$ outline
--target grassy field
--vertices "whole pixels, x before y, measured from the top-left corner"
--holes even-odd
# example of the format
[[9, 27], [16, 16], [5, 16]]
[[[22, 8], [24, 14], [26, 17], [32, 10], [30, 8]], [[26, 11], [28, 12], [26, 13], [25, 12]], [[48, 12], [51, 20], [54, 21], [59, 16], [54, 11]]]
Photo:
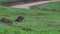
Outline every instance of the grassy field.
[[8, 0], [0, 0], [0, 2], [6, 2]]
[[17, 1], [15, 0], [0, 0], [0, 2], [6, 2], [9, 1], [7, 2]]
[[[19, 9], [7, 7], [0, 6], [0, 18], [5, 17], [6, 17], [12, 20], [13, 22], [13, 25], [15, 25], [15, 27], [6, 25], [5, 23], [0, 22], [0, 34], [60, 34], [60, 12], [54, 11], [55, 12], [41, 10], [37, 10], [27, 9], [29, 10], [25, 9]], [[25, 17], [25, 21], [21, 22], [16, 22], [14, 21], [19, 15], [23, 15]], [[28, 28], [33, 30], [23, 30], [20, 28], [22, 27], [27, 29]], [[58, 8], [59, 4], [58, 2], [57, 5], [56, 10], [57, 9], [59, 9], [59, 6]], [[57, 3], [55, 3], [54, 6], [56, 6], [55, 4]], [[52, 3], [51, 7], [53, 5]], [[39, 5], [38, 7], [40, 7]], [[43, 8], [43, 7], [42, 6], [42, 8]], [[49, 8], [50, 8], [50, 7], [49, 6]], [[56, 7], [54, 7], [54, 8], [55, 8]], [[18, 26], [19, 26], [19, 27], [18, 28]], [[21, 26], [21, 27], [20, 27], [20, 26]]]
[[[17, 9], [13, 8], [5, 7], [0, 6], [0, 19], [2, 17], [6, 17], [12, 20], [14, 25], [17, 27], [9, 26], [7, 26], [7, 25], [1, 22], [0, 23], [0, 34], [60, 34], [60, 13], [58, 12], [51, 12], [40, 10], [33, 10], [21, 9]], [[23, 15], [25, 17], [25, 21], [23, 22], [17, 22], [13, 21], [20, 15]], [[26, 28], [27, 29], [28, 28], [33, 29], [31, 31], [23, 30], [19, 27], [17, 26], [21, 26]]]
[[58, 2], [52, 2], [44, 4], [37, 5], [38, 8], [41, 8], [52, 9], [60, 10], [60, 1], [56, 1]]

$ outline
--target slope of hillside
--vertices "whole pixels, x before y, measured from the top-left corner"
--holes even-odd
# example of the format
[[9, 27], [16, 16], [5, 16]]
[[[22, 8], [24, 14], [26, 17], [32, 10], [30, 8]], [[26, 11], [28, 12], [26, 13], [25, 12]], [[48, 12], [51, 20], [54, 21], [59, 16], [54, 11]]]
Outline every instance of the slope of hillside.
[[52, 10], [52, 9], [59, 10], [60, 10], [60, 1], [56, 2], [52, 2], [44, 4], [41, 4], [35, 7], [39, 8], [44, 8]]
[[[6, 17], [12, 20], [14, 25], [15, 25], [15, 27], [6, 25], [5, 23], [0, 22], [0, 34], [60, 34], [60, 15], [59, 17], [60, 13], [60, 12], [51, 12], [40, 10], [33, 10], [27, 9], [29, 10], [25, 9], [18, 9], [6, 7], [0, 6], [0, 19], [2, 17]], [[13, 21], [20, 15], [23, 15], [25, 17], [25, 21], [21, 22], [17, 22]], [[25, 27], [25, 30], [21, 29], [22, 26], [24, 29]], [[30, 30], [26, 30], [27, 28], [32, 29]], [[20, 26], [21, 26], [21, 27], [17, 27]]]

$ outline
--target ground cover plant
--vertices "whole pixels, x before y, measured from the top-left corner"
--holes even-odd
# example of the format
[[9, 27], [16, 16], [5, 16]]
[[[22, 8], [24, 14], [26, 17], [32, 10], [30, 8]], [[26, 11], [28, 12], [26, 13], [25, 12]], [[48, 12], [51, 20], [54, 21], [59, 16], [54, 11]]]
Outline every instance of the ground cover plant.
[[[10, 26], [2, 22], [0, 22], [0, 34], [60, 34], [60, 16], [59, 15], [60, 15], [60, 13], [55, 11], [56, 12], [44, 11], [44, 10], [32, 10], [32, 9], [16, 9], [17, 8], [3, 7], [3, 6], [0, 6], [0, 18], [2, 18], [2, 17], [6, 17], [13, 21], [13, 25]], [[24, 20], [23, 22], [15, 22], [15, 20], [18, 16], [23, 15], [25, 19]], [[14, 25], [14, 26], [13, 26]]]
[[12, 1], [14, 0], [0, 0], [0, 2]]
[[51, 2], [39, 5], [35, 6], [38, 8], [43, 9], [46, 10], [44, 9], [49, 10], [56, 11], [60, 11], [60, 1], [56, 1], [58, 2]]

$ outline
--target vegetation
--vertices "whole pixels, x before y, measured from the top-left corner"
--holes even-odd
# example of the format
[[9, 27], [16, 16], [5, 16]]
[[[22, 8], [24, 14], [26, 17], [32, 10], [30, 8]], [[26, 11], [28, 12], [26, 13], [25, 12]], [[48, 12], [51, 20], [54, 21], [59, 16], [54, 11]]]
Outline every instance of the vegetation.
[[56, 1], [58, 2], [52, 2], [44, 4], [39, 5], [36, 7], [41, 8], [52, 9], [60, 10], [60, 3], [59, 5], [60, 1]]
[[[44, 11], [44, 10], [32, 10], [32, 9], [16, 9], [16, 8], [4, 7], [4, 6], [0, 6], [0, 18], [2, 18], [2, 17], [6, 17], [10, 19], [13, 21], [13, 25], [15, 25], [15, 26], [8, 26], [8, 25], [2, 22], [0, 22], [0, 34], [60, 34], [60, 12], [57, 12], [57, 11], [51, 12], [51, 11]], [[24, 20], [23, 22], [15, 22], [15, 20], [18, 16], [23, 15], [25, 19]], [[58, 5], [59, 6], [59, 2], [58, 3], [54, 3], [54, 6], [53, 6], [55, 9], [59, 9]], [[43, 5], [41, 5], [41, 8], [43, 8]], [[31, 30], [27, 30], [27, 29], [31, 29]], [[38, 7], [40, 7], [38, 4]], [[54, 6], [57, 6], [57, 7], [54, 7]], [[25, 28], [25, 29], [22, 29], [22, 28]], [[57, 4], [57, 5], [55, 5], [55, 4]], [[51, 5], [52, 6], [53, 4]], [[49, 7], [50, 8], [49, 6], [47, 8]], [[46, 5], [47, 6], [47, 4]], [[44, 6], [44, 7], [46, 7]], [[49, 4], [49, 3], [48, 4]], [[51, 8], [52, 9], [52, 8]]]
[[[30, 10], [24, 9], [17, 9], [13, 8], [5, 7], [0, 6], [0, 19], [2, 17], [6, 17], [12, 20], [13, 22], [13, 25], [15, 25], [15, 27], [13, 26], [9, 26], [4, 23], [0, 22], [0, 34], [57, 34], [58, 33], [59, 34], [60, 32], [60, 15], [59, 17], [60, 13], [58, 12], [52, 12], [40, 10], [32, 10], [28, 9]], [[23, 15], [25, 17], [25, 21], [23, 22], [16, 22], [14, 21], [19, 15]], [[27, 29], [28, 28], [33, 29], [28, 31], [27, 30], [23, 30], [20, 28], [23, 27]], [[20, 26], [21, 26], [21, 27], [17, 27]]]
[[16, 1], [20, 2], [18, 1], [27, 2], [32, 2], [37, 0], [0, 0], [0, 2], [18, 2]]
[[0, 0], [0, 2], [4, 2], [9, 1], [11, 0]]

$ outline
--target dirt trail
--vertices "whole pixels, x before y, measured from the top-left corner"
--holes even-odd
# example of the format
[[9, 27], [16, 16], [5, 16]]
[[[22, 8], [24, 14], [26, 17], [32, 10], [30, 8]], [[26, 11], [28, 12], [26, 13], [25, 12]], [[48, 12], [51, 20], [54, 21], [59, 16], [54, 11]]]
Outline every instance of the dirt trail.
[[29, 7], [40, 4], [51, 2], [56, 2], [54, 1], [41, 1], [32, 3], [24, 4], [12, 6], [10, 7], [14, 8], [22, 8], [29, 9]]

